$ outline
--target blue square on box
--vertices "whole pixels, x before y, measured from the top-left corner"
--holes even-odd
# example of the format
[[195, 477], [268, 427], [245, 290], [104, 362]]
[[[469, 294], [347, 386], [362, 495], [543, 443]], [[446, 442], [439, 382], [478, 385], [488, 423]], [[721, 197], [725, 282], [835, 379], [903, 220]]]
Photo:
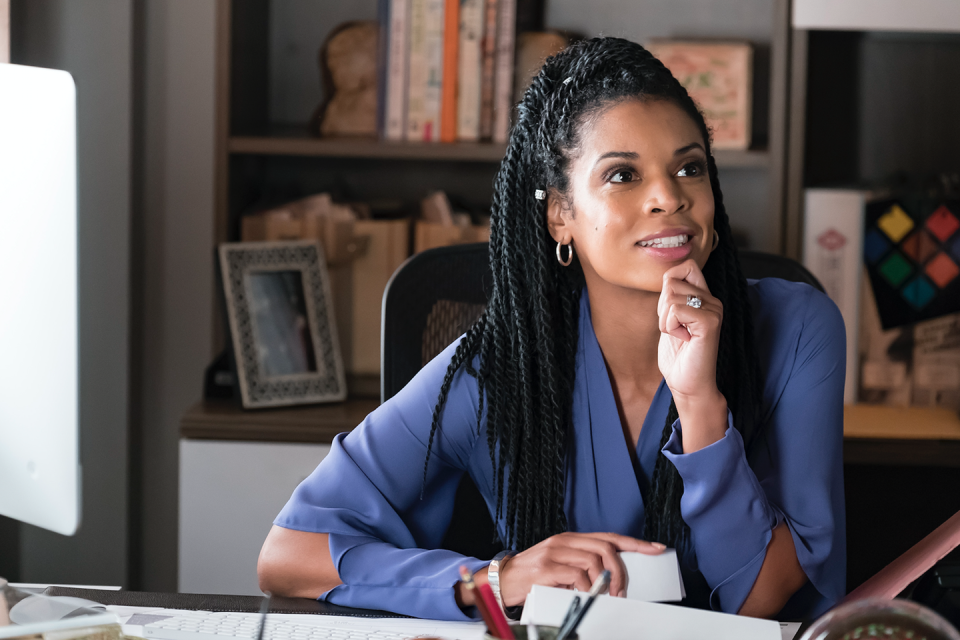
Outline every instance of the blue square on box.
[[871, 264], [877, 263], [887, 252], [892, 246], [885, 236], [878, 229], [873, 228], [864, 236], [864, 256], [867, 262]]
[[902, 296], [916, 309], [920, 310], [930, 303], [936, 293], [936, 288], [930, 283], [926, 277], [920, 275], [908, 282], [901, 291]]
[[960, 263], [960, 233], [955, 235], [952, 241], [949, 242], [949, 248], [950, 252], [955, 259]]

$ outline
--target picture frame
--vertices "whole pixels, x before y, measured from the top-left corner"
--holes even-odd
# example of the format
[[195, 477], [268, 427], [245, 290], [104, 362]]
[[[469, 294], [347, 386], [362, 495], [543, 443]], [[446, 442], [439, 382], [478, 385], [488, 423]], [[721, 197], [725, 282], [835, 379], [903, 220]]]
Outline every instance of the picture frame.
[[347, 395], [344, 367], [339, 345], [330, 285], [323, 250], [316, 241], [291, 241], [285, 242], [223, 243], [218, 248], [222, 286], [239, 391], [243, 408], [248, 409], [343, 401]]

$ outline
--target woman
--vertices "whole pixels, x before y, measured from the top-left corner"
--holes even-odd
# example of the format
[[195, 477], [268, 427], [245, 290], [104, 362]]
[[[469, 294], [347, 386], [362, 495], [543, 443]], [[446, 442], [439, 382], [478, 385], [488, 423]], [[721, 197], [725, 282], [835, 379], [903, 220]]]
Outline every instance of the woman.
[[[690, 603], [750, 615], [818, 615], [844, 594], [844, 523], [841, 451], [845, 336], [841, 316], [829, 299], [807, 286], [771, 279], [747, 283], [741, 275], [703, 118], [681, 85], [643, 47], [620, 39], [600, 38], [575, 44], [547, 62], [524, 96], [495, 187], [490, 247], [494, 285], [486, 311], [474, 326], [348, 436], [338, 436], [327, 459], [297, 489], [266, 540], [257, 570], [264, 590], [427, 617], [463, 619], [472, 602], [456, 571], [464, 563], [484, 581], [494, 573], [506, 607], [521, 605], [532, 584], [586, 589], [603, 568], [612, 570], [611, 594], [623, 595], [626, 580], [617, 551], [661, 552], [665, 545], [678, 548]], [[450, 518], [454, 492], [465, 471], [482, 492], [506, 547], [515, 553], [494, 563], [437, 549]]]

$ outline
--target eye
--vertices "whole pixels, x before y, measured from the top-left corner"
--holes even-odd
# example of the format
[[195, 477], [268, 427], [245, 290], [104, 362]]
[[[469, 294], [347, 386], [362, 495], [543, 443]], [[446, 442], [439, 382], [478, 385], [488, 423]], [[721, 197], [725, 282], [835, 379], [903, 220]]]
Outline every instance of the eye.
[[681, 177], [697, 177], [702, 175], [706, 172], [704, 164], [701, 162], [692, 162], [687, 164], [676, 174]]
[[624, 169], [620, 169], [611, 174], [609, 181], [616, 183], [624, 183], [633, 181], [634, 175], [632, 171]]

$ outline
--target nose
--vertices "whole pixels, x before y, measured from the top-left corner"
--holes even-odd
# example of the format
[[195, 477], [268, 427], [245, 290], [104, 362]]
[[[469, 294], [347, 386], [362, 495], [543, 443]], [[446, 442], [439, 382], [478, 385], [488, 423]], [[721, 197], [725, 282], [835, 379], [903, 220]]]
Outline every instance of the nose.
[[646, 185], [644, 192], [644, 212], [650, 214], [669, 214], [683, 210], [688, 206], [684, 193], [674, 176], [665, 173], [654, 176], [649, 176], [645, 179]]

